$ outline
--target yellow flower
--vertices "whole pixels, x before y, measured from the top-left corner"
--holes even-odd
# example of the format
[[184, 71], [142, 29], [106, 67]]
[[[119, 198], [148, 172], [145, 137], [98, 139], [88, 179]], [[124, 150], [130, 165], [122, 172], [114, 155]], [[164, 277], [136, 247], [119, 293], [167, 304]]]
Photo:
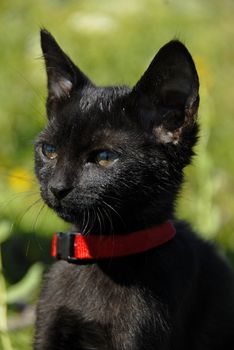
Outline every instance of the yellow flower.
[[32, 188], [33, 182], [32, 176], [26, 169], [17, 167], [11, 170], [9, 174], [8, 183], [11, 189], [12, 189], [17, 192], [27, 191], [28, 190]]

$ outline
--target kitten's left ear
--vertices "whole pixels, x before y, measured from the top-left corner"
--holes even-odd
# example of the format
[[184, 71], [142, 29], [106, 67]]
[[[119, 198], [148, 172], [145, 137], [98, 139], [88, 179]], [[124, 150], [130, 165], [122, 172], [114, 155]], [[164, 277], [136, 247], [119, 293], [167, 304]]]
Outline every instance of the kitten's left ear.
[[199, 104], [199, 97], [198, 93], [199, 87], [199, 80], [193, 60], [190, 54], [184, 45], [177, 40], [173, 40], [161, 48], [142, 77], [133, 89], [132, 94], [140, 112], [140, 118], [146, 128], [150, 127], [157, 138], [158, 142], [165, 143], [172, 143], [177, 144], [182, 138], [184, 131], [195, 125], [198, 106]]
[[41, 32], [41, 46], [43, 54], [45, 61], [46, 68], [48, 81], [48, 101], [63, 99], [69, 97], [71, 93], [74, 88], [82, 88], [85, 84], [90, 83], [89, 79], [88, 79], [62, 50], [52, 35], [46, 30], [42, 28]]

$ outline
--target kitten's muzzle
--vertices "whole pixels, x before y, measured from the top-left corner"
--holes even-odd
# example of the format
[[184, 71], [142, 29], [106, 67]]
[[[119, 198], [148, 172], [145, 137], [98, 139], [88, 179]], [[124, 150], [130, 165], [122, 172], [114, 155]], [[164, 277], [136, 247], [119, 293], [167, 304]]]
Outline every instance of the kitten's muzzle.
[[73, 189], [73, 187], [69, 186], [65, 186], [62, 184], [58, 184], [55, 186], [50, 186], [50, 190], [55, 197], [56, 199], [61, 200], [65, 198]]

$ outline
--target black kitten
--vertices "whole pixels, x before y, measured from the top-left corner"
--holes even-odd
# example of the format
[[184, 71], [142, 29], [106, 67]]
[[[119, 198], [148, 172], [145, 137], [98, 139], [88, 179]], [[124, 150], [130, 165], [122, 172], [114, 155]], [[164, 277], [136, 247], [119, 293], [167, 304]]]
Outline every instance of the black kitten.
[[165, 244], [138, 254], [94, 261], [87, 264], [70, 264], [65, 261], [57, 262], [47, 274], [38, 307], [34, 350], [78, 350], [93, 349], [124, 350], [161, 349], [188, 350], [229, 349], [234, 346], [234, 281], [232, 272], [223, 259], [216, 254], [214, 248], [194, 235], [185, 224], [176, 222], [173, 218], [174, 203], [183, 179], [183, 168], [190, 162], [197, 137], [198, 129], [196, 120], [199, 101], [198, 91], [199, 85], [196, 69], [191, 56], [183, 44], [178, 41], [171, 41], [158, 52], [147, 70], [133, 89], [124, 86], [106, 87], [96, 87], [72, 62], [46, 30], [41, 30], [41, 43], [46, 65], [48, 80], [48, 95], [47, 104], [48, 124], [36, 140], [36, 173], [41, 186], [41, 194], [46, 204], [65, 220], [73, 224], [75, 230], [89, 236], [125, 235], [173, 220], [177, 235]]

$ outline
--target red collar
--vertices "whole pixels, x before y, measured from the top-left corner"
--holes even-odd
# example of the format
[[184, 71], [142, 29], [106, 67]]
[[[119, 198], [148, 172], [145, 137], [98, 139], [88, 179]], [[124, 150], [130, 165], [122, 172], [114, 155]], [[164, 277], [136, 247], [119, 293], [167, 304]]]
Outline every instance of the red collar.
[[55, 233], [53, 237], [51, 254], [54, 258], [65, 260], [69, 262], [77, 263], [80, 261], [86, 261], [109, 258], [119, 257], [131, 255], [144, 252], [148, 250], [161, 245], [172, 239], [175, 235], [176, 231], [172, 223], [168, 221], [160, 225], [150, 228], [123, 235], [104, 236], [94, 235], [84, 236], [80, 233], [71, 232], [67, 233]]

